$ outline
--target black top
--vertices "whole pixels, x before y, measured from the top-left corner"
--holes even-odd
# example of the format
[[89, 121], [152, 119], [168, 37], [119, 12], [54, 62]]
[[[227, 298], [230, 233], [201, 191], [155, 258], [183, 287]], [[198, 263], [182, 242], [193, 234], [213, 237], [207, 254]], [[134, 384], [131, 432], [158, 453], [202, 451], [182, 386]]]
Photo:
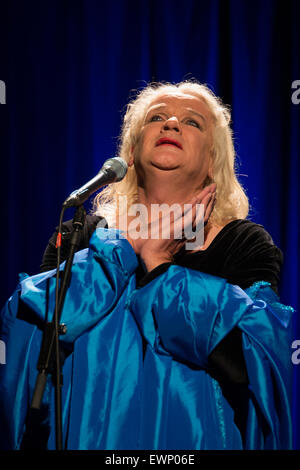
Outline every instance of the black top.
[[[141, 288], [157, 276], [168, 269], [171, 264], [175, 264], [197, 270], [226, 279], [229, 283], [240, 286], [243, 290], [257, 281], [268, 281], [276, 293], [283, 258], [282, 253], [274, 244], [270, 236], [263, 227], [248, 220], [234, 220], [226, 225], [217, 235], [206, 250], [192, 253], [183, 248], [175, 255], [173, 263], [164, 263], [146, 274], [140, 262], [136, 272], [138, 285]], [[249, 395], [247, 370], [243, 354], [241, 331], [236, 326], [216, 347], [209, 356], [208, 361], [207, 372], [219, 382], [223, 393], [235, 412], [235, 422], [244, 437], [247, 415]], [[56, 231], [50, 239], [44, 254], [41, 268], [41, 272], [56, 268]], [[103, 223], [103, 218], [88, 215], [81, 235], [80, 250], [88, 247], [90, 238], [101, 218]], [[70, 246], [70, 239], [73, 228], [71, 219], [63, 224], [62, 246], [61, 251], [62, 261], [66, 260]]]
[[[197, 270], [226, 279], [229, 283], [237, 285], [244, 289], [251, 286], [256, 281], [268, 281], [276, 293], [283, 256], [279, 248], [275, 246], [270, 236], [263, 227], [248, 220], [240, 219], [229, 223], [220, 231], [206, 250], [192, 253], [183, 249], [175, 255], [173, 264], [179, 265]], [[56, 268], [56, 244], [57, 230], [52, 236], [44, 253], [41, 268], [41, 272]], [[90, 238], [102, 218], [88, 215], [81, 235], [81, 239], [78, 251], [88, 247]], [[166, 270], [171, 263], [165, 263], [157, 267], [149, 273], [144, 273], [141, 262], [137, 274], [139, 285], [141, 287]], [[61, 261], [65, 260], [68, 254], [71, 234], [73, 229], [71, 220], [63, 223], [62, 233]]]

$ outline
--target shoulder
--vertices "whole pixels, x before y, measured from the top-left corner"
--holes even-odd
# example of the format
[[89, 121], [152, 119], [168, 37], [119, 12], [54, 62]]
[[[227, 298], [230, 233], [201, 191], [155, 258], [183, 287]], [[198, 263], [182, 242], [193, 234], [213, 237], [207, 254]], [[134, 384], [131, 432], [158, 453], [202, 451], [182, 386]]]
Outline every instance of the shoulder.
[[268, 244], [269, 246], [276, 247], [271, 236], [268, 232], [263, 226], [252, 221], [247, 219], [238, 219], [227, 223], [220, 232], [220, 238], [229, 238], [233, 240], [237, 246], [240, 244], [244, 246], [248, 243], [253, 242], [257, 243]]
[[[85, 222], [83, 228], [81, 232], [80, 241], [80, 249], [88, 247], [90, 238], [100, 222], [102, 222], [101, 227], [107, 227], [106, 220], [102, 217], [91, 215], [86, 215]], [[62, 225], [62, 244], [68, 245], [70, 239], [73, 231], [73, 221], [72, 219], [64, 221]], [[58, 228], [56, 226], [56, 230], [52, 236], [52, 241], [54, 238], [56, 243], [56, 237]]]
[[[85, 221], [84, 226], [80, 234], [79, 246], [77, 251], [81, 250], [89, 246], [89, 241], [93, 233], [96, 229], [98, 224], [102, 221], [102, 228], [107, 226], [105, 219], [102, 217], [91, 215], [87, 215]], [[56, 268], [57, 251], [56, 248], [56, 243], [58, 228], [57, 226], [54, 232], [49, 240], [45, 250], [40, 268], [41, 271], [45, 271]], [[62, 234], [61, 257], [61, 261], [63, 261], [67, 258], [70, 248], [70, 242], [73, 230], [73, 221], [72, 219], [64, 221], [62, 225]]]
[[[92, 215], [86, 215], [85, 223], [84, 226], [87, 233], [93, 232], [96, 228], [98, 224], [101, 220], [105, 220], [101, 217]], [[66, 237], [69, 233], [73, 232], [73, 228], [72, 219], [69, 220], [65, 221], [64, 221], [62, 226], [63, 238]], [[56, 227], [56, 231], [57, 233], [57, 229]]]
[[[80, 240], [80, 245], [84, 247], [88, 246], [89, 240], [92, 234], [95, 230], [98, 224], [101, 220], [106, 221], [101, 217], [90, 215], [86, 215], [83, 229], [81, 233]], [[73, 221], [72, 219], [64, 221], [62, 225], [62, 245], [68, 245], [69, 240], [71, 237], [73, 230]], [[56, 239], [58, 230], [57, 226], [49, 241], [49, 244], [54, 245], [56, 244]]]
[[263, 280], [271, 283], [272, 286], [276, 291], [283, 259], [283, 255], [280, 249], [275, 245], [271, 236], [265, 228], [261, 225], [245, 219], [246, 220], [237, 220], [233, 221], [224, 227], [219, 240], [220, 246], [224, 251], [225, 257], [224, 261], [226, 262], [229, 275], [235, 283], [240, 279], [244, 287], [248, 287], [255, 282]]
[[186, 253], [178, 259], [178, 263], [217, 276], [222, 277], [232, 284], [238, 285], [244, 289], [251, 286], [254, 282], [263, 281], [270, 282], [274, 290], [277, 291], [277, 289], [283, 258], [282, 252], [274, 243], [271, 236], [263, 226], [246, 219], [239, 219], [230, 222], [219, 231], [206, 250], [191, 254]]
[[268, 231], [261, 225], [246, 219], [239, 219], [233, 221], [226, 225], [220, 233], [220, 242], [230, 243], [231, 247], [238, 251], [239, 255], [243, 255], [243, 257], [247, 257], [257, 255], [262, 252], [267, 256], [267, 253], [271, 253], [282, 259], [282, 252], [274, 243], [272, 238]]

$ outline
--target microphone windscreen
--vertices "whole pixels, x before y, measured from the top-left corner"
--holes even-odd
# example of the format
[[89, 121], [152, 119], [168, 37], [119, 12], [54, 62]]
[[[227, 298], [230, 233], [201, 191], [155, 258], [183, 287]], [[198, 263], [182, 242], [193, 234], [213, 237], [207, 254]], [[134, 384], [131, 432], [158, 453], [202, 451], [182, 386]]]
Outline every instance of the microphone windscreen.
[[114, 181], [121, 181], [125, 176], [128, 170], [128, 166], [126, 162], [122, 158], [118, 157], [114, 157], [107, 160], [105, 162], [102, 168], [105, 169], [109, 169], [113, 171], [116, 175], [116, 180]]

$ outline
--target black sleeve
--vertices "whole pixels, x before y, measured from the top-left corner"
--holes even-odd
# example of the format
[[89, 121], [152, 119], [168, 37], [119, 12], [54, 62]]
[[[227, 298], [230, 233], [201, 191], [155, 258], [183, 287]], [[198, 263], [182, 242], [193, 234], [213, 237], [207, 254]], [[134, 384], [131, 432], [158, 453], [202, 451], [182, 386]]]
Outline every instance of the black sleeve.
[[[56, 268], [57, 257], [56, 242], [58, 227], [55, 231], [50, 239], [46, 248], [42, 259], [42, 263], [40, 267], [40, 272], [44, 272]], [[104, 220], [100, 217], [87, 215], [83, 229], [81, 233], [80, 243], [77, 251], [81, 250], [88, 247], [90, 238], [95, 230], [100, 220]], [[68, 255], [70, 248], [70, 238], [72, 234], [73, 230], [72, 220], [68, 220], [62, 224], [62, 234], [61, 257], [61, 262], [65, 261]]]
[[219, 277], [225, 278], [231, 284], [240, 286], [243, 290], [247, 288], [257, 281], [269, 281], [276, 294], [278, 289], [278, 285], [283, 258], [281, 250], [273, 243], [272, 239], [268, 233], [263, 227], [248, 220], [234, 220], [226, 225], [218, 234], [206, 250], [195, 253], [181, 252], [175, 258], [175, 262], [180, 265]]
[[[272, 238], [262, 226], [248, 221], [239, 221], [236, 225], [236, 230], [229, 234], [226, 241], [227, 247], [223, 246], [224, 252], [224, 263], [222, 269], [222, 277], [226, 278], [228, 282], [235, 285], [239, 285], [242, 289], [246, 289], [256, 282], [261, 281], [270, 282], [272, 288], [277, 293], [278, 289], [278, 285], [283, 258], [282, 252], [273, 242]], [[247, 372], [242, 350], [242, 334], [237, 326], [219, 343], [210, 356], [208, 361], [210, 374], [217, 379], [224, 389], [228, 389], [232, 390], [232, 385], [234, 384], [241, 389], [248, 384]], [[238, 402], [239, 393], [234, 400]]]
[[281, 268], [283, 261], [283, 255], [280, 249], [274, 244], [272, 239], [268, 232], [262, 226], [249, 221], [245, 221], [237, 225], [237, 229], [232, 241], [231, 252], [230, 257], [227, 253], [226, 261], [223, 268], [223, 273], [228, 282], [235, 285], [239, 285], [242, 289], [246, 289], [256, 282], [261, 281], [265, 281], [270, 282], [272, 288], [277, 294]]
[[[273, 242], [272, 238], [262, 226], [247, 221], [236, 224], [236, 233], [232, 235], [232, 239], [227, 240], [228, 245], [224, 262], [222, 274], [231, 284], [238, 285], [244, 290], [259, 281], [270, 282], [272, 289], [278, 294], [278, 285], [283, 258], [282, 252]], [[242, 346], [242, 331], [236, 326], [213, 350], [208, 359], [208, 373], [219, 382], [224, 395], [234, 410], [236, 424], [239, 429], [244, 440], [247, 420], [249, 396], [250, 392], [248, 387], [249, 381]]]

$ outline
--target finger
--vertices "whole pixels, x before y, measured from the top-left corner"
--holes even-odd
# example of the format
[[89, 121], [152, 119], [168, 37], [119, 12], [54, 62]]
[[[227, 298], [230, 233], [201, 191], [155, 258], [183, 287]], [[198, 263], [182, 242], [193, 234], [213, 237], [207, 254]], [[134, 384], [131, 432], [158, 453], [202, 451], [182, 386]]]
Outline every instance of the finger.
[[195, 214], [195, 219], [196, 217], [196, 211], [195, 209], [196, 207], [201, 205], [203, 209], [202, 213], [204, 217], [207, 212], [207, 209], [211, 202], [214, 198], [214, 194], [216, 193], [209, 193], [205, 195], [205, 196], [202, 200], [198, 200], [195, 206], [193, 213]]
[[[162, 225], [162, 230], [165, 239], [167, 234], [169, 234], [169, 238], [178, 239], [182, 238], [184, 230], [185, 232], [190, 234], [198, 223], [201, 221], [201, 217], [207, 212], [207, 208], [214, 195], [211, 191], [216, 187], [215, 183], [207, 187], [197, 195], [192, 198], [189, 203], [183, 205], [183, 208], [178, 204], [178, 210], [176, 210], [166, 214], [159, 218], [159, 221]], [[201, 213], [196, 209], [201, 203], [204, 207]]]
[[210, 200], [212, 196], [211, 192], [206, 191], [206, 194], [203, 196], [202, 192], [198, 194], [199, 195], [193, 197], [189, 203], [185, 204], [184, 203], [184, 207], [183, 216], [190, 216], [190, 212], [192, 212], [194, 218], [196, 215], [196, 209], [197, 205], [202, 204], [206, 205], [204, 206], [206, 207]]
[[204, 223], [206, 224], [208, 221], [210, 216], [213, 211], [215, 204], [216, 200], [216, 196], [214, 193], [213, 195], [206, 207], [204, 214]]
[[184, 204], [182, 208], [178, 207], [178, 209], [174, 214], [174, 222], [184, 216], [191, 210], [193, 210], [193, 206], [197, 204], [203, 203], [206, 206], [209, 202], [211, 198], [212, 194], [214, 194], [216, 190], [216, 183], [212, 183], [204, 188], [201, 192], [194, 196], [191, 200]]
[[196, 197], [198, 201], [202, 201], [209, 193], [214, 193], [216, 190], [216, 183], [213, 183], [207, 186], [196, 195]]
[[173, 207], [171, 211], [167, 210], [166, 214], [162, 217], [161, 222], [162, 233], [165, 238], [172, 238], [177, 239], [181, 238], [181, 230], [183, 215], [182, 211], [182, 207], [178, 204], [175, 208]]
[[184, 219], [184, 227], [185, 237], [190, 240], [198, 234], [199, 236], [199, 232], [203, 231], [205, 222], [204, 221], [204, 216], [206, 208], [213, 196], [209, 192], [202, 203], [196, 203], [189, 212], [186, 213]]

